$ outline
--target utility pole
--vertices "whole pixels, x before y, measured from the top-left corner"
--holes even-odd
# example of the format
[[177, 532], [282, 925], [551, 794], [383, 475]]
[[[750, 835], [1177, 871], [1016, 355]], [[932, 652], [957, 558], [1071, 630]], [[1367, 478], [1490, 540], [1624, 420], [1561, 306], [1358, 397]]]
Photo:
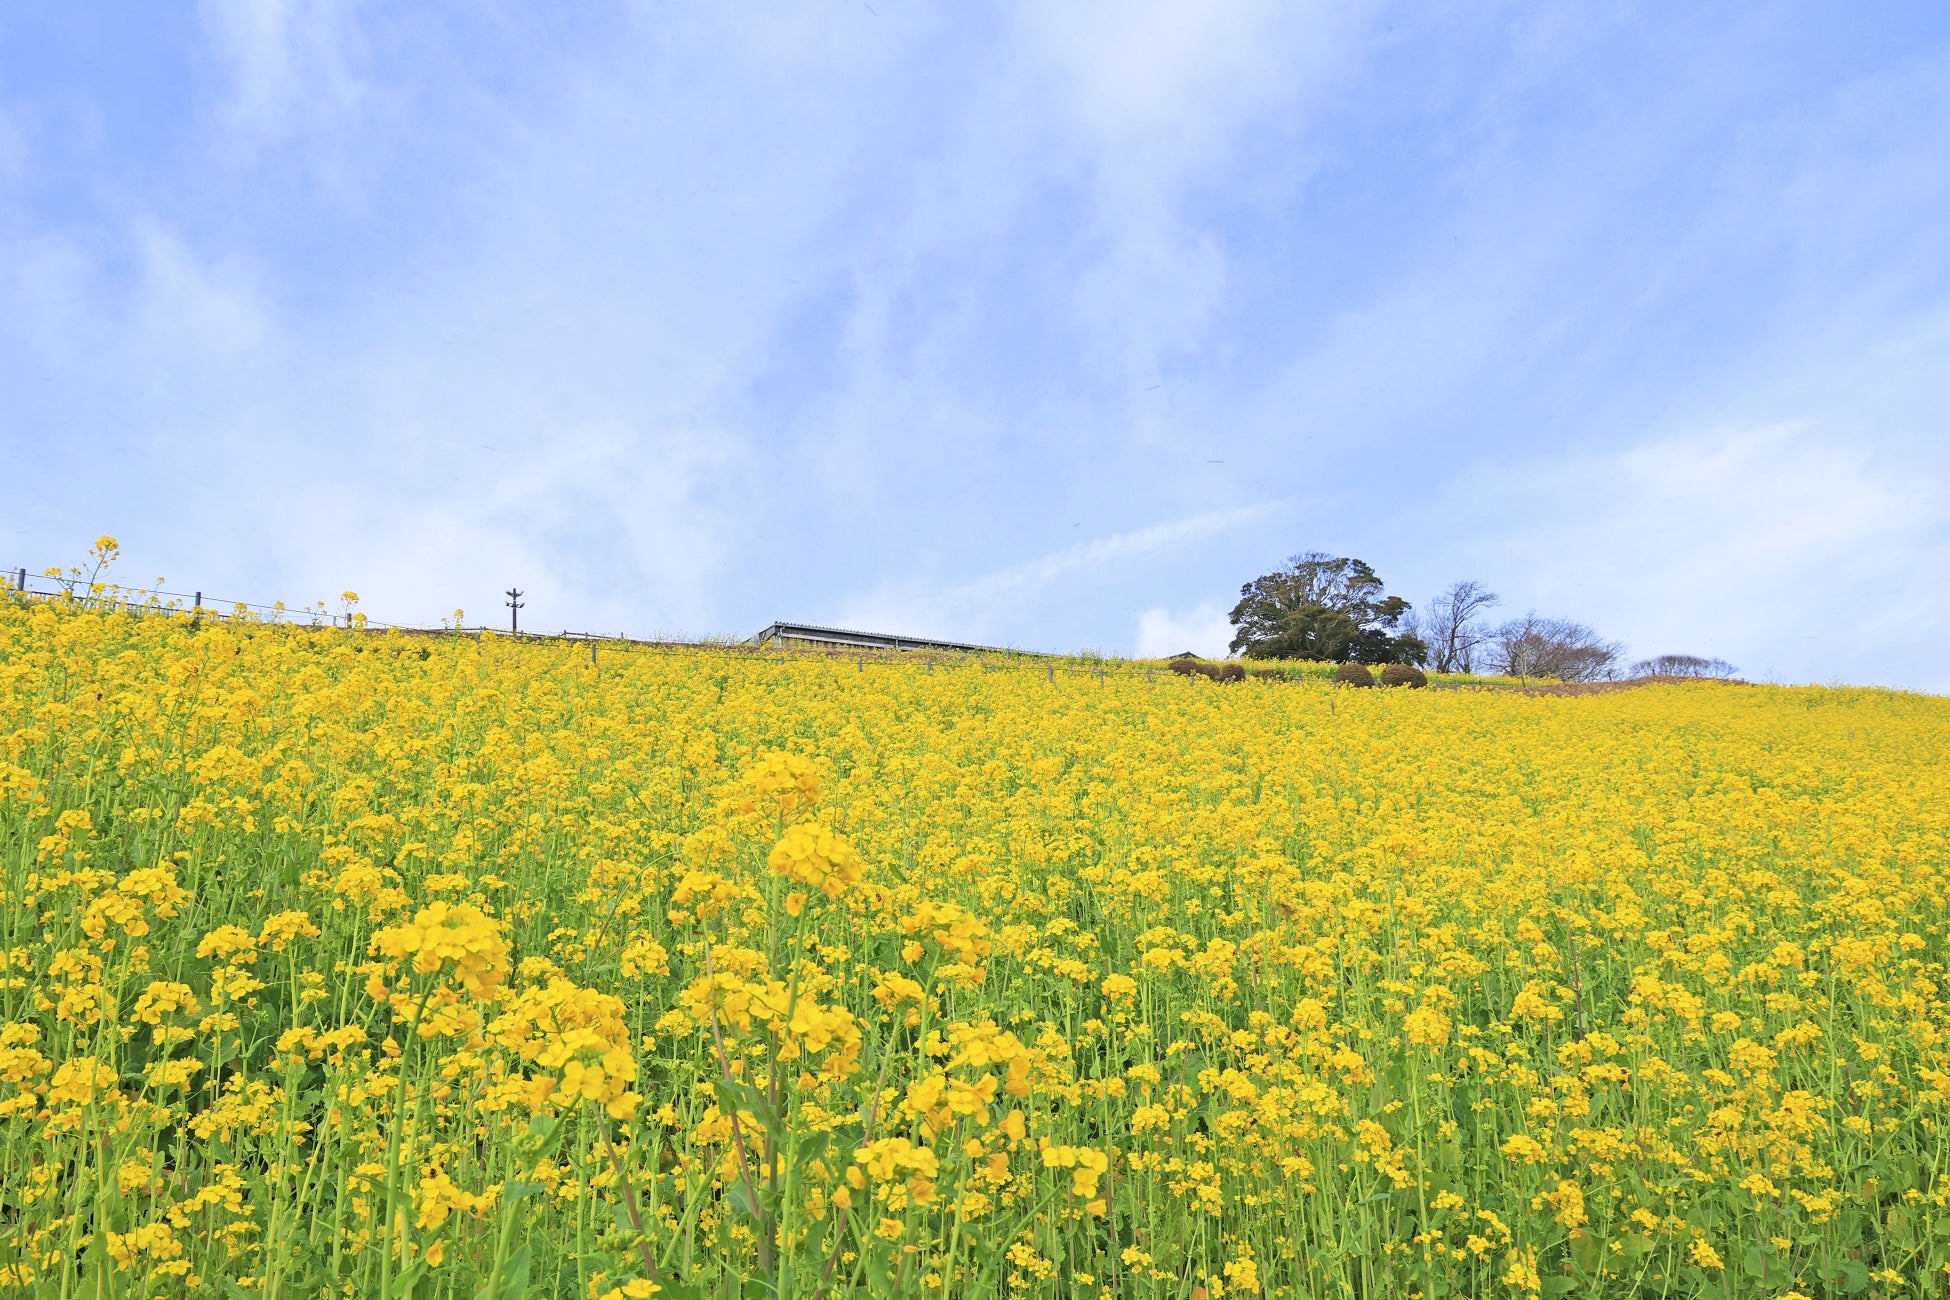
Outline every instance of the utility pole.
[[518, 625], [519, 610], [525, 607], [525, 603], [519, 599], [524, 593], [518, 589], [511, 588], [505, 593], [509, 598], [505, 603], [511, 611], [511, 634], [518, 636], [519, 632]]

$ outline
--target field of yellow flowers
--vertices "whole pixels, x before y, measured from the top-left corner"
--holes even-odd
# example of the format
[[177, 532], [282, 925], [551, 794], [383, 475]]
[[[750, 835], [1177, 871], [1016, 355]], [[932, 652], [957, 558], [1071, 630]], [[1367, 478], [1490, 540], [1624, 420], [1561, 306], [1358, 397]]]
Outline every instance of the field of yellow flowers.
[[1228, 686], [1130, 666], [1054, 676], [1038, 668], [611, 649], [460, 635], [432, 637], [106, 612], [75, 601], [0, 605], [0, 1296], [718, 1297], [1940, 1296], [1950, 1284], [1950, 1014], [1945, 957], [1950, 701], [1867, 690], [1671, 685], [1579, 698], [1254, 681]]

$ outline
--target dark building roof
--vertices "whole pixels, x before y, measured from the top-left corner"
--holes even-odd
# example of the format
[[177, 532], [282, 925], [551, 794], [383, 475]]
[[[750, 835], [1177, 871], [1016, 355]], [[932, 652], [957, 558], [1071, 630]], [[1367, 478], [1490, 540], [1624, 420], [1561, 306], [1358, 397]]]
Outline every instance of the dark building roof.
[[941, 640], [824, 627], [786, 622], [775, 622], [749, 639], [749, 644], [760, 646], [772, 641], [793, 641], [838, 648], [913, 650], [932, 650], [983, 653], [1022, 653], [997, 647]]

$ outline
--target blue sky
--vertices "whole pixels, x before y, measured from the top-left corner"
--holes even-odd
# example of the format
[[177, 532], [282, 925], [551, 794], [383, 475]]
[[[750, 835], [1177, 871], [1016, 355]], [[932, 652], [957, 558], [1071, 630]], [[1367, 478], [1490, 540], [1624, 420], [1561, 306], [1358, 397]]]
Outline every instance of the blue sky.
[[376, 619], [502, 618], [500, 589], [521, 584], [537, 629], [746, 634], [779, 617], [1058, 649], [1217, 650], [1239, 584], [1306, 548], [1361, 556], [1415, 603], [1457, 577], [1487, 581], [1506, 609], [1581, 618], [1640, 653], [1720, 654], [1756, 677], [1950, 687], [1950, 10], [1938, 3], [1842, 5], [924, 4], [903, 0], [738, 5], [240, 2], [77, 5], [26, 0], [0, 10], [0, 450], [9, 479], [0, 562], [69, 563], [102, 531], [123, 539], [126, 577], [293, 605], [355, 588]]

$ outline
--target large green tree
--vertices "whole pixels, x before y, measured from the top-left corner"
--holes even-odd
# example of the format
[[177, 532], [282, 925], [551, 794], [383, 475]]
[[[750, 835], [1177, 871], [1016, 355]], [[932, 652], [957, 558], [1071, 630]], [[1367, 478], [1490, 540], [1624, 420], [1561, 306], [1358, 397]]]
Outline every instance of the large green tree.
[[1236, 631], [1229, 649], [1253, 658], [1375, 663], [1423, 663], [1427, 656], [1426, 644], [1399, 626], [1411, 605], [1400, 597], [1387, 595], [1381, 578], [1362, 560], [1310, 552], [1290, 558], [1286, 565], [1245, 585], [1229, 618]]

